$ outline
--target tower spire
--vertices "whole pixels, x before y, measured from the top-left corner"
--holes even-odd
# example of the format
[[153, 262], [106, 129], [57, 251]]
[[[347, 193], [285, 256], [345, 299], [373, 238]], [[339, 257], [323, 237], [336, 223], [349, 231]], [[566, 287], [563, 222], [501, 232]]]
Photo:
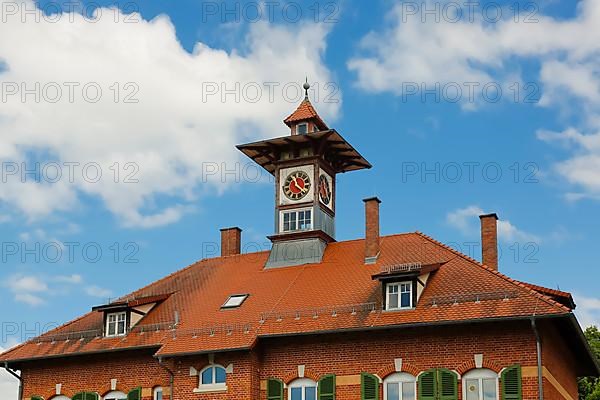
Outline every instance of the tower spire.
[[305, 100], [308, 100], [309, 98], [308, 91], [310, 88], [310, 84], [308, 83], [308, 79], [306, 76], [306, 80], [304, 84], [303, 83], [303, 87], [305, 91]]

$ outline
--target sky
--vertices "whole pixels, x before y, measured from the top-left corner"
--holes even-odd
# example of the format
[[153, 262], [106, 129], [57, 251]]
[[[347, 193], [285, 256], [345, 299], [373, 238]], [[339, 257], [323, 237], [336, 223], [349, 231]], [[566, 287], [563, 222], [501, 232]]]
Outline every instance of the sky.
[[[235, 2], [180, 1], [80, 2], [0, 0], [0, 225], [2, 268], [0, 272], [1, 348], [9, 348], [200, 259], [214, 256], [220, 228], [239, 225], [243, 230], [243, 251], [267, 250], [273, 229], [274, 181], [236, 150], [234, 145], [289, 134], [282, 121], [303, 100], [301, 85], [308, 77], [311, 100], [327, 124], [339, 131], [374, 167], [338, 176], [336, 236], [340, 241], [364, 236], [363, 198], [375, 195], [381, 199], [381, 234], [421, 231], [479, 260], [479, 214], [493, 212], [499, 215], [500, 271], [516, 279], [572, 292], [577, 304], [576, 314], [583, 327], [600, 323], [599, 272], [597, 258], [600, 194], [600, 4], [597, 0], [492, 2], [409, 1], [375, 0]], [[16, 380], [6, 374], [0, 375], [1, 398], [16, 399]]]

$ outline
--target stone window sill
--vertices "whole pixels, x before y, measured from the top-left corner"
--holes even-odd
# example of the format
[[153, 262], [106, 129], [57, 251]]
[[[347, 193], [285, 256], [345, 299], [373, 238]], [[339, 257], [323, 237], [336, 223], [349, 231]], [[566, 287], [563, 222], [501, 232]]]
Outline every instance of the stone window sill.
[[196, 393], [209, 393], [222, 392], [226, 392], [228, 387], [224, 384], [211, 384], [209, 385], [202, 385], [199, 387], [194, 389], [193, 392]]

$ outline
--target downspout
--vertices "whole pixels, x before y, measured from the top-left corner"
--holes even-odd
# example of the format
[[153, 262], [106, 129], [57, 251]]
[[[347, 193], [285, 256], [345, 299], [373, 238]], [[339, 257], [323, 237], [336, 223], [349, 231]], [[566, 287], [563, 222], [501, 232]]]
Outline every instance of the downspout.
[[163, 363], [163, 359], [162, 357], [158, 357], [158, 361], [160, 366], [162, 367], [169, 373], [170, 377], [170, 395], [169, 400], [173, 400], [174, 396], [174, 372], [170, 369]]
[[16, 372], [9, 368], [8, 362], [5, 362], [3, 368], [9, 373], [19, 380], [19, 389], [18, 400], [22, 400], [23, 396], [23, 380], [21, 376], [16, 373]]
[[539, 400], [544, 400], [543, 389], [543, 378], [542, 357], [542, 353], [541, 342], [538, 330], [536, 324], [534, 315], [531, 319], [531, 324], [535, 337], [536, 341], [537, 359], [538, 385]]

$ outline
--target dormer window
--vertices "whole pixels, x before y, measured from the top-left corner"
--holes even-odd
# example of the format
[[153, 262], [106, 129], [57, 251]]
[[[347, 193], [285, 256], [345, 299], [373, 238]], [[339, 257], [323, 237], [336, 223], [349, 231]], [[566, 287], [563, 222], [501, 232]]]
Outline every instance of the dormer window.
[[126, 334], [127, 318], [127, 312], [119, 312], [117, 313], [111, 313], [107, 314], [106, 321], [106, 337], [122, 336]]
[[296, 134], [300, 135], [309, 133], [308, 132], [308, 123], [301, 123], [296, 126]]
[[413, 307], [413, 282], [409, 281], [399, 282], [387, 283], [386, 288], [386, 310], [390, 310], [409, 309]]

